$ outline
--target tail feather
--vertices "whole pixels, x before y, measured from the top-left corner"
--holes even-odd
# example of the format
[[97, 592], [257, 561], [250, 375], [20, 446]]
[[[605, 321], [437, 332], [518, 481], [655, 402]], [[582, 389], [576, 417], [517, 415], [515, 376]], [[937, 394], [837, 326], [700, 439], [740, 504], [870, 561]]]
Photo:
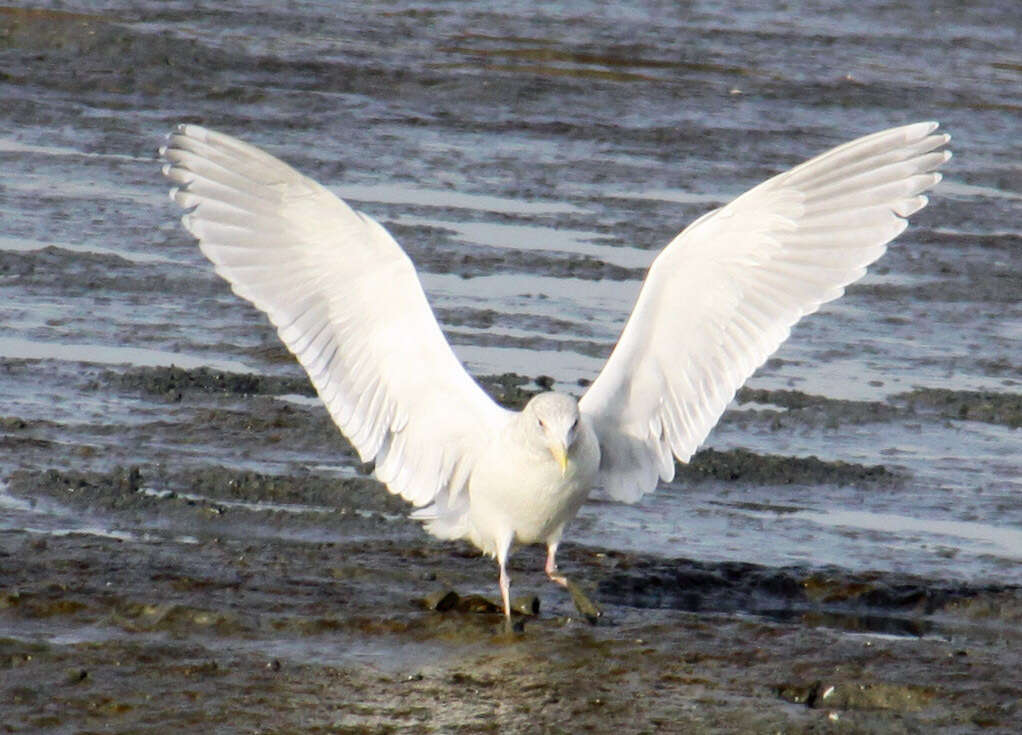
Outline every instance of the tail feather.
[[441, 539], [448, 540], [456, 540], [466, 538], [469, 532], [469, 506], [466, 493], [462, 493], [453, 507], [446, 504], [447, 498], [443, 495], [435, 502], [413, 511], [409, 517], [422, 522], [425, 529], [431, 534]]

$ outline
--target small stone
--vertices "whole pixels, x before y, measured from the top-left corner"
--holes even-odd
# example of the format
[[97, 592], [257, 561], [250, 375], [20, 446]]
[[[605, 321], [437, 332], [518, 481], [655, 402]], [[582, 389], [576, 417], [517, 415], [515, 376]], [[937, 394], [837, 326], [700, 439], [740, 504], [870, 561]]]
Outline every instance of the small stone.
[[448, 589], [440, 589], [426, 596], [422, 601], [425, 607], [428, 609], [440, 612], [444, 612], [452, 609], [458, 605], [461, 598], [455, 591]]
[[86, 680], [89, 675], [87, 670], [74, 668], [67, 671], [65, 679], [66, 683], [71, 685], [78, 684]]
[[457, 607], [459, 611], [471, 613], [489, 613], [502, 612], [502, 608], [493, 602], [479, 595], [470, 595], [460, 599], [457, 603]]
[[555, 381], [552, 377], [545, 375], [541, 375], [536, 377], [534, 382], [540, 387], [546, 390], [550, 390], [553, 388]]
[[538, 615], [540, 608], [540, 601], [538, 597], [534, 595], [523, 595], [515, 598], [511, 600], [510, 605], [512, 612], [518, 613], [522, 615], [531, 616]]

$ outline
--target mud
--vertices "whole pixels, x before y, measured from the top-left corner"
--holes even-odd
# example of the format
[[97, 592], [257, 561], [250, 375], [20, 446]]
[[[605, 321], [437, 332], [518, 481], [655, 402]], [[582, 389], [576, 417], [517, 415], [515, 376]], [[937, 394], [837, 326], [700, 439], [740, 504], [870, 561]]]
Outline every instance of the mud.
[[[253, 374], [243, 374], [212, 370], [208, 368], [187, 369], [172, 366], [168, 367], [132, 368], [121, 372], [103, 371], [98, 379], [111, 386], [126, 389], [136, 389], [144, 393], [162, 397], [173, 402], [180, 402], [187, 393], [245, 396], [264, 395], [283, 395], [316, 396], [315, 390], [306, 376], [290, 378]], [[537, 392], [550, 389], [551, 379], [544, 375], [532, 379], [511, 373], [493, 376], [475, 376], [478, 382], [494, 400], [511, 409], [521, 409]], [[288, 354], [288, 359], [293, 362], [293, 357]], [[93, 387], [98, 389], [98, 381]]]
[[955, 391], [944, 389], [919, 390], [897, 395], [893, 398], [908, 405], [909, 410], [924, 409], [935, 410], [943, 418], [971, 420], [1004, 425], [1014, 429], [1022, 427], [1022, 394], [985, 392]]
[[[788, 420], [799, 423], [839, 425], [846, 422], [860, 423], [885, 422], [897, 419], [927, 416], [1001, 424], [1013, 429], [1022, 426], [1022, 395], [1017, 392], [975, 391], [958, 391], [940, 388], [919, 388], [908, 392], [892, 394], [884, 401], [855, 401], [832, 399], [823, 396], [807, 394], [801, 391], [753, 389], [742, 388], [736, 398], [739, 405], [750, 403], [767, 404], [785, 409], [781, 411], [773, 408], [735, 412], [732, 417], [769, 417], [781, 422]], [[1008, 363], [991, 362], [989, 370], [999, 372], [1009, 368]]]
[[[48, 536], [0, 531], [0, 617], [7, 633], [0, 641], [5, 730], [13, 732], [69, 728], [146, 732], [215, 727], [238, 732], [528, 731], [537, 726], [548, 732], [673, 729], [814, 731], [835, 724], [857, 732], [967, 731], [976, 726], [1008, 733], [1019, 715], [1021, 588], [1008, 586], [979, 587], [896, 575], [854, 575], [840, 569], [782, 568], [658, 558], [568, 545], [561, 565], [595, 593], [605, 613], [597, 627], [576, 619], [564, 593], [543, 580], [539, 550], [523, 550], [511, 564], [516, 588], [538, 594], [543, 603], [517, 635], [502, 634], [492, 564], [464, 545], [437, 543], [396, 514], [400, 505], [366, 479], [279, 478], [215, 469], [160, 481], [164, 489], [156, 493], [144, 467], [97, 475], [17, 473], [10, 481], [10, 494], [25, 501], [59, 500], [77, 513], [98, 514], [146, 532], [116, 537], [82, 532]], [[174, 494], [178, 485], [200, 500]], [[318, 512], [292, 512], [322, 503]]]
[[797, 484], [827, 484], [871, 486], [896, 485], [899, 479], [897, 473], [880, 465], [866, 466], [840, 461], [827, 462], [815, 457], [787, 457], [759, 455], [749, 451], [739, 449], [723, 452], [711, 449], [698, 450], [688, 464], [678, 464], [678, 470], [681, 480], [689, 482], [709, 479], [770, 485]]
[[162, 396], [172, 401], [180, 401], [186, 392], [194, 392], [210, 394], [257, 395], [284, 395], [288, 394], [315, 396], [316, 392], [307, 378], [285, 378], [261, 375], [229, 373], [202, 368], [191, 370], [174, 367], [164, 367], [131, 369], [120, 373], [109, 371], [103, 373], [102, 378], [124, 388], [136, 388], [147, 393]]

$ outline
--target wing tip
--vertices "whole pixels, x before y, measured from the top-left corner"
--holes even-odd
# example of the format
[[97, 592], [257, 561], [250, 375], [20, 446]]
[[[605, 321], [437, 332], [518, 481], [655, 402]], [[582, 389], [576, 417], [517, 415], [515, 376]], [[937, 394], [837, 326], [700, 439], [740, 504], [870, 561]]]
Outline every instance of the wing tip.
[[898, 202], [892, 209], [902, 220], [907, 227], [907, 218], [924, 208], [929, 203], [929, 199], [924, 195], [919, 195]]
[[[918, 142], [934, 135], [940, 126], [940, 122], [931, 120], [908, 124], [899, 128], [894, 128], [888, 132], [896, 133], [902, 133], [906, 142], [911, 143]], [[946, 143], [950, 138], [946, 133], [941, 133], [937, 137], [943, 138], [938, 145]]]
[[194, 237], [201, 240], [200, 234], [197, 232], [198, 228], [198, 224], [189, 212], [181, 216], [180, 220], [183, 227], [188, 232]]
[[209, 130], [203, 126], [187, 123], [180, 123], [175, 126], [173, 133], [202, 141], [205, 141], [209, 134]]
[[940, 122], [933, 120], [923, 121], [909, 124], [902, 128], [910, 137], [917, 138], [923, 138], [933, 134], [940, 126]]

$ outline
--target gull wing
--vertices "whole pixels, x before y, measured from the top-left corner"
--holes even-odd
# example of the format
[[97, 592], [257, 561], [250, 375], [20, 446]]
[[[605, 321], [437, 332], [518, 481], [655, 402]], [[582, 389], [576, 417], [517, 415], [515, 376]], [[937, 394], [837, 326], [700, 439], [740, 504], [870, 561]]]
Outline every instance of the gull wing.
[[183, 218], [184, 227], [198, 239], [200, 247], [237, 294], [267, 313], [282, 340], [305, 369], [333, 419], [364, 461], [376, 461], [375, 477], [416, 506], [453, 500], [464, 486], [481, 441], [505, 422], [509, 412], [495, 404], [465, 371], [445, 339], [428, 304], [412, 262], [382, 226], [276, 158], [237, 139], [193, 125], [178, 126], [160, 152], [166, 162], [164, 173], [175, 185], [170, 198], [189, 211]]
[[614, 499], [632, 502], [674, 476], [674, 457], [688, 462], [742, 384], [781, 345], [799, 319], [842, 295], [845, 286], [859, 279], [907, 224], [905, 218], [927, 205], [923, 193], [941, 180], [935, 169], [950, 158], [950, 152], [938, 150], [950, 137], [936, 132], [937, 123], [919, 123], [877, 133], [846, 143], [750, 190], [726, 206], [703, 216], [678, 235], [654, 260], [631, 315], [607, 364], [580, 401], [581, 412], [589, 416], [599, 437], [602, 455], [599, 482]]

